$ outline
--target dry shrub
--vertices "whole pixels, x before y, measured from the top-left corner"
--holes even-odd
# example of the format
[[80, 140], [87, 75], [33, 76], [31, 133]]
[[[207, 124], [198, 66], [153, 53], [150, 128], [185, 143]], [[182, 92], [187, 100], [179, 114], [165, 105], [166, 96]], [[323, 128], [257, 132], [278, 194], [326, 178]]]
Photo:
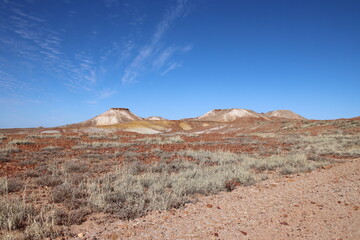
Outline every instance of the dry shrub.
[[6, 193], [16, 192], [21, 190], [24, 189], [24, 184], [20, 181], [16, 179], [12, 178], [9, 179], [5, 178], [0, 178], [0, 194], [8, 194]]
[[0, 148], [0, 154], [4, 156], [6, 156], [8, 154], [13, 153], [20, 152], [20, 150], [17, 146], [9, 144]]
[[1, 198], [0, 201], [0, 229], [11, 231], [12, 230], [20, 229], [25, 227], [30, 216], [32, 216], [34, 212], [32, 208], [30, 206], [26, 205], [24, 201], [17, 199]]
[[42, 208], [37, 216], [33, 217], [28, 225], [25, 230], [25, 237], [23, 237], [27, 240], [41, 240], [47, 238], [54, 239], [64, 234], [65, 229], [55, 225], [55, 211], [52, 206], [47, 206], [49, 207]]
[[5, 155], [0, 155], [0, 163], [10, 162], [11, 160], [11, 158]]
[[40, 177], [36, 180], [36, 182], [39, 186], [43, 186], [54, 187], [59, 185], [63, 183], [63, 180], [58, 176], [44, 175]]
[[36, 160], [30, 159], [25, 159], [27, 160], [20, 161], [18, 164], [21, 166], [23, 166], [34, 165], [38, 163]]
[[78, 225], [85, 221], [86, 220], [86, 216], [91, 213], [90, 209], [87, 208], [87, 207], [83, 207], [78, 209], [68, 211], [60, 210], [60, 209], [56, 211], [55, 216], [55, 223], [58, 225], [66, 225], [64, 226]]
[[86, 172], [88, 169], [88, 167], [81, 162], [77, 160], [72, 160], [65, 162], [63, 166], [65, 172], [69, 173], [73, 173], [75, 172], [77, 173], [82, 172]]
[[39, 172], [36, 171], [32, 169], [30, 170], [28, 170], [23, 173], [22, 176], [32, 178], [36, 178], [40, 176]]
[[73, 198], [74, 193], [72, 188], [73, 187], [67, 184], [62, 184], [57, 186], [56, 186], [52, 189], [51, 193], [52, 199], [54, 203], [60, 203]]

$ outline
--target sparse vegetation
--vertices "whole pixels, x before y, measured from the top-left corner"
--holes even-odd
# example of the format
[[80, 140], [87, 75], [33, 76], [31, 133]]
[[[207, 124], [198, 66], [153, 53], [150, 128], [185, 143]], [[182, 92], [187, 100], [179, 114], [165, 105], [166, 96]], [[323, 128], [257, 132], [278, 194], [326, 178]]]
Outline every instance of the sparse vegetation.
[[[345, 131], [355, 124], [348, 122], [341, 122], [348, 127], [339, 127], [331, 131], [324, 131], [319, 134], [288, 132], [298, 129], [312, 129], [316, 124], [301, 128], [299, 122], [283, 123], [279, 132], [264, 131], [229, 135], [194, 134], [190, 133], [147, 135], [120, 133], [109, 133], [93, 134], [83, 133], [41, 134], [29, 136], [25, 134], [0, 136], [1, 143], [0, 152], [0, 162], [6, 166], [0, 176], [0, 225], [6, 239], [33, 239], [54, 238], [66, 234], [70, 225], [82, 223], [90, 213], [104, 212], [122, 219], [132, 219], [145, 215], [154, 210], [167, 210], [180, 207], [195, 200], [200, 195], [216, 194], [221, 191], [233, 191], [238, 185], [246, 186], [270, 178], [312, 170], [335, 162], [339, 159], [360, 157], [360, 134]], [[22, 199], [28, 188], [31, 192], [27, 199]], [[334, 126], [324, 122], [321, 126]]]
[[143, 143], [144, 144], [155, 144], [159, 145], [166, 144], [171, 144], [182, 143], [185, 141], [179, 136], [172, 136], [168, 137], [158, 137], [146, 138], [134, 140], [134, 141]]
[[37, 138], [41, 139], [52, 138], [58, 139], [62, 137], [62, 135], [60, 134], [43, 134], [41, 135], [31, 135], [28, 137], [33, 138]]
[[130, 143], [112, 142], [82, 142], [78, 145], [73, 147], [73, 149], [89, 149], [106, 148], [115, 148], [126, 147], [132, 144]]

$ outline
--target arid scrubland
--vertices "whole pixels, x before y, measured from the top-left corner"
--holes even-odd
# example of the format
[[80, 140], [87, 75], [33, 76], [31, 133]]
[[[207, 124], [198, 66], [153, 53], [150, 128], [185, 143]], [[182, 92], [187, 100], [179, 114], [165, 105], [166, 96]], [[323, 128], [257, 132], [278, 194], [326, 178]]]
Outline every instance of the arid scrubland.
[[221, 134], [197, 134], [193, 133], [148, 135], [121, 132], [105, 134], [64, 133], [60, 134], [0, 134], [0, 226], [2, 239], [34, 239], [55, 238], [59, 236], [70, 236], [69, 226], [79, 224], [86, 220], [88, 216], [101, 212], [120, 219], [132, 219], [145, 215], [154, 210], [164, 211], [197, 201], [198, 196], [203, 195], [215, 194], [221, 191], [231, 191], [239, 185], [246, 186], [255, 184], [260, 181], [280, 176], [305, 172], [341, 162], [347, 159], [360, 157], [360, 133], [343, 130], [358, 124], [346, 123], [346, 126], [340, 125], [339, 131], [326, 131], [315, 134], [307, 132], [270, 132], [242, 133], [229, 135]]

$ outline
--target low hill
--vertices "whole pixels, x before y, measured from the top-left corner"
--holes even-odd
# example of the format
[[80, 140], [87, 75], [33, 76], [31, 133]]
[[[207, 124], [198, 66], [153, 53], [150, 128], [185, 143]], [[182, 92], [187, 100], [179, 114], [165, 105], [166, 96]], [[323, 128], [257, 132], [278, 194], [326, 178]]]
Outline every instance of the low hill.
[[264, 118], [264, 117], [257, 113], [251, 110], [241, 109], [233, 108], [235, 109], [215, 109], [208, 112], [203, 115], [196, 118], [197, 120], [206, 121], [210, 121], [229, 122], [234, 121], [241, 118]]
[[272, 117], [290, 119], [305, 120], [307, 119], [289, 110], [277, 110], [275, 111], [271, 111], [264, 114], [263, 115], [267, 117]]

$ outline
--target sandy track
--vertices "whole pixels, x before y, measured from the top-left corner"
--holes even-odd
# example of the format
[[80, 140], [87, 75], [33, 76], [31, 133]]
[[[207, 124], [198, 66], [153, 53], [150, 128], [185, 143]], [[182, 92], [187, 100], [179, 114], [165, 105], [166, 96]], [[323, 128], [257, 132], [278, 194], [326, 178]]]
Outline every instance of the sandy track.
[[89, 222], [76, 230], [85, 233], [85, 239], [328, 239], [360, 239], [360, 158], [336, 165], [329, 169], [323, 169], [288, 177], [272, 180], [268, 180], [251, 187], [240, 187], [229, 193], [224, 192], [214, 196], [201, 197], [199, 202], [189, 205], [184, 208], [168, 212], [154, 212], [147, 216], [130, 222], [116, 221], [106, 225], [89, 228]]

